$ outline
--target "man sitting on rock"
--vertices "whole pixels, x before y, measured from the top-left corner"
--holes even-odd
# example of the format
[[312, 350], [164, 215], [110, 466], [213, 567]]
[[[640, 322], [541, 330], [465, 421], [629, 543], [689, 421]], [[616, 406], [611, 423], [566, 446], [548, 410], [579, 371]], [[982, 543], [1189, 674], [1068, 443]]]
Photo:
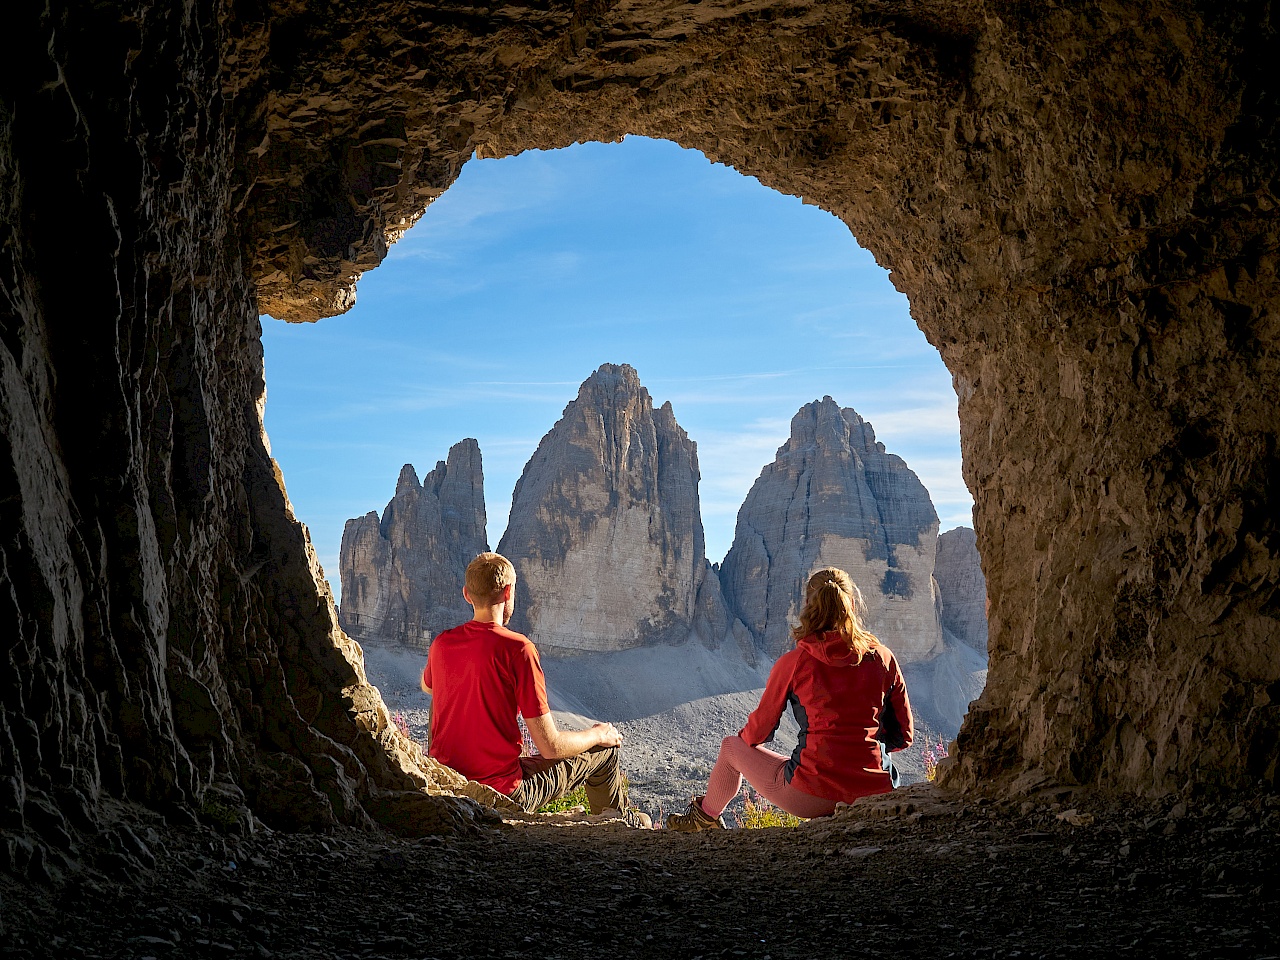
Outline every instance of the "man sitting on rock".
[[[619, 761], [621, 734], [611, 723], [599, 723], [583, 731], [561, 731], [557, 726], [548, 706], [544, 674], [533, 642], [506, 627], [514, 611], [515, 569], [506, 557], [490, 552], [481, 554], [467, 567], [463, 595], [474, 611], [473, 620], [438, 635], [432, 642], [420, 685], [432, 698], [428, 755], [474, 780], [488, 785], [531, 812], [583, 785], [593, 814], [620, 814], [632, 825], [651, 827], [648, 816], [629, 808]], [[521, 756], [522, 738], [516, 714], [521, 714], [539, 756]]]

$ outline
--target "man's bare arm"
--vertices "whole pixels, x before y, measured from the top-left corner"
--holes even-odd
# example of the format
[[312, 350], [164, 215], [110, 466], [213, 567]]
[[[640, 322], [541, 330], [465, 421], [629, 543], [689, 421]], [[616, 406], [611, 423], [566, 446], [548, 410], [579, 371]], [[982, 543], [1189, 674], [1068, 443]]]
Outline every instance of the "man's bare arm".
[[525, 718], [525, 723], [534, 744], [543, 757], [554, 760], [569, 758], [580, 754], [596, 746], [619, 746], [622, 740], [622, 734], [610, 723], [598, 723], [583, 731], [559, 731], [552, 714], [548, 713], [538, 717]]

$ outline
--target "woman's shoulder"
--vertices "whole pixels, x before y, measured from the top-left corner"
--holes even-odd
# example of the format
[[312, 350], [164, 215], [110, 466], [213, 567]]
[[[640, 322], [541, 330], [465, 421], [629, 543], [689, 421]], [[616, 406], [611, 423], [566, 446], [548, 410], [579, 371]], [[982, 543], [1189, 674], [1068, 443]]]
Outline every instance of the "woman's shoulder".
[[775, 669], [780, 665], [793, 663], [803, 655], [804, 652], [799, 645], [794, 645], [779, 655], [774, 664]]
[[872, 663], [889, 670], [896, 663], [896, 659], [891, 649], [878, 639], [864, 655], [863, 661]]
[[890, 672], [900, 672], [900, 666], [892, 650], [882, 642], [878, 641], [873, 649], [873, 653], [886, 670]]

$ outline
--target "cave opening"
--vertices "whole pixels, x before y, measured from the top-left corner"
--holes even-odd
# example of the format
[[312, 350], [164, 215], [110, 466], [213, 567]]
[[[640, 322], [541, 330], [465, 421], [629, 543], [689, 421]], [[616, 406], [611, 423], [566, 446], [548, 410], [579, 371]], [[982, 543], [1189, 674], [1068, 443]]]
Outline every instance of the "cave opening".
[[[1156, 794], [1275, 778], [1274, 715], [1248, 705], [1275, 675], [1266, 655], [1270, 616], [1252, 571], [1264, 552], [1232, 520], [1237, 481], [1253, 501], [1266, 482], [1269, 352], [1240, 350], [1244, 342], [1270, 342], [1268, 228], [1257, 218], [1237, 233], [1224, 197], [1252, 210], [1267, 138], [1242, 120], [1227, 155], [1204, 148], [1239, 118], [1274, 110], [1247, 57], [1232, 57], [1231, 82], [1218, 69], [1220, 49], [1187, 40], [1201, 34], [1243, 42], [1239, 22], [1201, 21], [1154, 3], [1150, 19], [1115, 9], [1086, 25], [1070, 11], [1032, 18], [1006, 7], [994, 22], [965, 9], [767, 14], [710, 7], [612, 10], [569, 29], [570, 46], [514, 24], [462, 43], [408, 31], [447, 62], [467, 62], [475, 88], [401, 81], [397, 65], [361, 58], [363, 73], [338, 82], [345, 100], [335, 100], [320, 59], [286, 71], [294, 86], [269, 109], [270, 133], [246, 168], [274, 184], [253, 202], [258, 303], [299, 320], [346, 310], [358, 275], [380, 262], [384, 244], [451, 183], [466, 160], [638, 135], [672, 140], [834, 213], [885, 264], [953, 376], [997, 643], [987, 684], [965, 723], [953, 785], [965, 787], [1058, 780]], [[1205, 768], [1191, 717], [1229, 716], [1249, 732]], [[1212, 424], [1204, 460], [1188, 461], [1180, 443], [1186, 422]], [[1188, 376], [1179, 349], [1200, 342], [1213, 373]], [[1243, 474], [1220, 463], [1226, 435], [1248, 452]], [[1239, 383], [1239, 412], [1222, 413], [1223, 385]], [[323, 192], [295, 172], [324, 167]], [[1222, 519], [1233, 533], [1199, 537]], [[1213, 642], [1229, 633], [1249, 638], [1244, 644]], [[1192, 638], [1189, 622], [1214, 626]], [[355, 122], [353, 103], [372, 105]]]
[[[693, 525], [673, 535], [700, 539], [714, 572], [744, 568], [750, 536], [769, 520], [767, 471], [793, 472], [813, 490], [795, 503], [811, 546], [786, 545], [784, 530], [764, 531], [778, 541], [768, 591], [788, 595], [819, 565], [848, 566], [869, 599], [870, 627], [904, 662], [922, 730], [917, 747], [897, 758], [908, 783], [924, 778], [924, 743], [950, 742], [985, 679], [986, 636], [981, 573], [961, 469], [955, 394], [946, 367], [910, 317], [908, 302], [840, 220], [669, 141], [632, 137], [492, 160], [474, 159], [360, 285], [356, 306], [315, 326], [263, 319], [267, 385], [266, 426], [297, 516], [304, 521], [340, 605], [342, 625], [364, 648], [366, 669], [392, 712], [423, 743], [429, 710], [413, 673], [431, 636], [467, 617], [458, 598], [466, 551], [500, 547], [520, 473], [539, 456], [571, 457], [574, 447], [543, 455], [540, 443], [593, 370], [610, 361], [631, 365], [656, 408], [670, 400], [677, 423], [697, 446]], [[547, 659], [553, 703], [570, 724], [587, 715], [620, 722], [637, 736], [673, 728], [643, 751], [666, 758], [634, 778], [641, 793], [668, 768], [706, 767], [729, 723], [742, 723], [796, 606], [768, 609], [739, 584], [741, 615], [755, 627], [745, 656], [724, 625], [606, 632], [588, 618], [633, 620], [634, 596], [596, 597], [599, 587], [570, 573], [599, 552], [642, 554], [641, 543], [677, 504], [663, 501], [654, 473], [647, 530], [612, 526], [593, 543], [573, 542], [536, 598], [541, 615], [526, 624]], [[478, 440], [467, 488], [483, 483], [483, 499], [438, 492], [456, 466], [451, 448], [465, 437]], [[575, 643], [605, 655], [591, 671], [556, 657]], [[659, 784], [649, 806], [670, 806], [696, 784]], [[681, 668], [641, 666], [644, 651], [634, 648], [681, 662]], [[369, 510], [383, 515], [374, 532], [352, 533]], [[857, 435], [828, 444], [833, 418]], [[689, 725], [694, 701], [718, 721]], [[697, 639], [722, 651], [727, 663], [707, 657]], [[522, 568], [527, 543], [505, 548]], [[594, 512], [576, 525], [617, 524]], [[522, 510], [573, 509], [525, 503]], [[603, 397], [611, 407], [635, 397]]]
[[990, 680], [960, 734], [960, 758], [944, 787], [1026, 794], [1052, 783], [1155, 798], [1275, 792], [1280, 765], [1276, 604], [1280, 549], [1275, 520], [1277, 339], [1276, 86], [1270, 82], [1274, 25], [1263, 3], [1223, 12], [1161, 3], [1033, 10], [1018, 5], [549, 4], [533, 19], [394, 3], [318, 9], [270, 3], [147, 8], [123, 23], [112, 5], [20, 9], [0, 120], [0, 203], [5, 204], [3, 378], [5, 631], [0, 798], [6, 863], [20, 873], [69, 865], [71, 838], [107, 823], [118, 802], [195, 817], [220, 808], [292, 829], [387, 826], [405, 833], [467, 828], [475, 809], [440, 796], [457, 784], [404, 746], [345, 635], [259, 431], [262, 364], [258, 311], [305, 320], [340, 314], [393, 237], [450, 184], [466, 161], [638, 134], [675, 141], [834, 213], [887, 265], [952, 374], [995, 628]]

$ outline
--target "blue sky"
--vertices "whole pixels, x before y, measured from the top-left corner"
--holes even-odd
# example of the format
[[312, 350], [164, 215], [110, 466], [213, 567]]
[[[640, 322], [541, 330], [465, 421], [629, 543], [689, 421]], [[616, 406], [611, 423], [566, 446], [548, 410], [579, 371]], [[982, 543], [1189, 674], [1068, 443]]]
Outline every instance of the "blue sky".
[[631, 137], [619, 144], [593, 144], [468, 163], [455, 183], [358, 286], [357, 304], [349, 313], [312, 324], [287, 324], [264, 316], [268, 433], [297, 514], [307, 524], [330, 583], [338, 591], [338, 553], [345, 520], [386, 506], [404, 462], [425, 474], [464, 436], [478, 439], [483, 457], [490, 545], [495, 547], [504, 529], [513, 487], [530, 456], [589, 374], [604, 361], [634, 365], [657, 406], [671, 400], [678, 421], [698, 445], [708, 557], [718, 562], [731, 544], [737, 510], [755, 478], [788, 436], [790, 419], [802, 404], [829, 395], [869, 420], [888, 451], [902, 456], [929, 489], [944, 529], [971, 524], [972, 501], [961, 477], [956, 399], [946, 367], [910, 318], [908, 303], [840, 220], [671, 143]]

